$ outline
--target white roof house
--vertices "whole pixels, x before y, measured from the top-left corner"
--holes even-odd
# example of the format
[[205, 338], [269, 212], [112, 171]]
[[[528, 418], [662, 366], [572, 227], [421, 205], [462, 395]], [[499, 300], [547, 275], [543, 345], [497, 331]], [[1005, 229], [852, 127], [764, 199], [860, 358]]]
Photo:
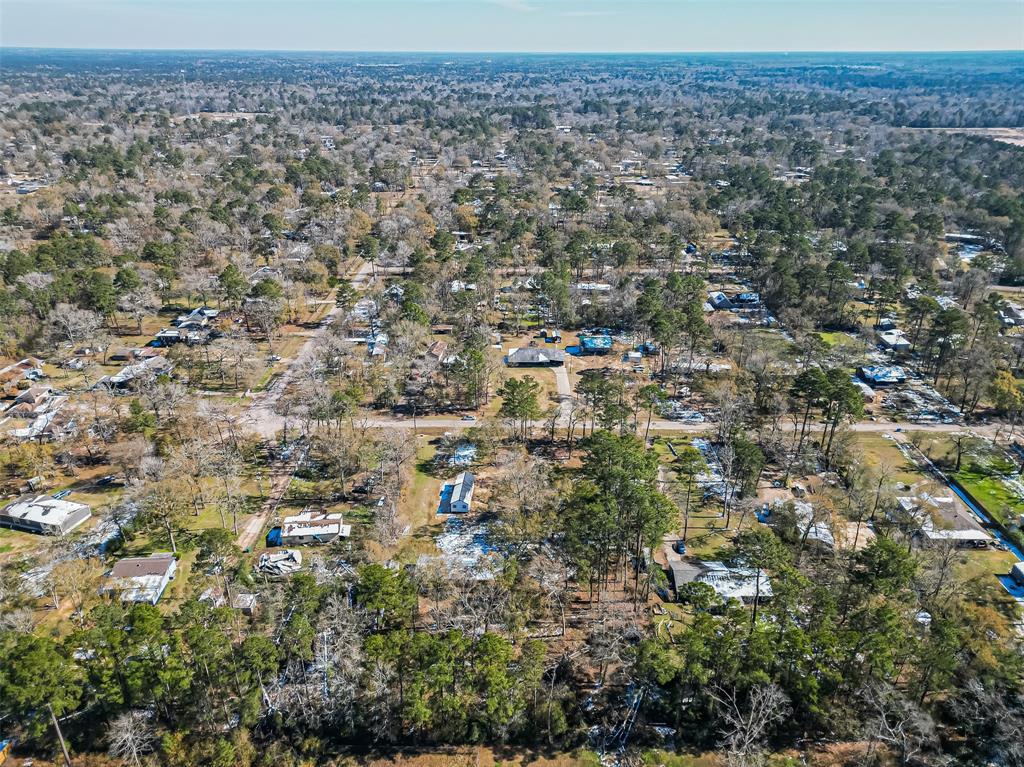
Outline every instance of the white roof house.
[[118, 561], [107, 576], [107, 582], [101, 591], [108, 594], [119, 595], [121, 601], [147, 603], [156, 605], [170, 581], [174, 578], [176, 571], [176, 558], [171, 553], [156, 553], [146, 557], [136, 557], [126, 558]]
[[802, 538], [819, 544], [827, 548], [833, 548], [835, 544], [833, 533], [824, 519], [815, 519], [812, 505], [804, 501], [794, 501], [793, 505], [799, 532]]
[[19, 499], [0, 511], [0, 526], [35, 533], [53, 535], [65, 535], [91, 517], [91, 510], [87, 505], [43, 495]]
[[469, 513], [472, 509], [472, 503], [475, 484], [475, 478], [473, 474], [469, 472], [462, 472], [457, 477], [452, 487], [452, 493], [450, 501], [450, 511], [453, 513]]
[[580, 282], [572, 285], [572, 289], [577, 292], [586, 293], [609, 293], [612, 289], [612, 284], [601, 282]]
[[992, 536], [982, 530], [972, 529], [961, 530], [943, 529], [938, 529], [930, 527], [924, 527], [918, 532], [924, 545], [932, 545], [947, 542], [960, 547], [975, 546], [986, 547], [992, 542]]
[[281, 536], [281, 544], [286, 545], [325, 543], [340, 537], [349, 537], [351, 533], [351, 525], [342, 524], [342, 513], [323, 514], [316, 512], [303, 512], [297, 515], [285, 517], [282, 523]]
[[881, 331], [878, 335], [883, 347], [896, 351], [909, 351], [911, 348], [911, 344], [902, 331], [895, 329]]
[[[921, 545], [926, 546], [949, 543], [959, 547], [986, 547], [994, 540], [989, 533], [979, 528], [963, 529], [944, 529], [935, 527], [931, 513], [913, 497], [903, 496], [896, 499], [904, 513], [910, 516], [917, 528], [911, 532]], [[949, 502], [950, 499], [932, 497], [925, 494], [925, 500], [937, 508], [940, 503]]]
[[105, 385], [116, 387], [124, 387], [136, 379], [154, 377], [161, 374], [169, 373], [173, 368], [173, 364], [164, 357], [160, 356], [149, 357], [138, 363], [128, 365], [112, 376], [101, 380]]
[[677, 589], [684, 583], [696, 582], [708, 584], [724, 600], [735, 599], [745, 603], [750, 603], [756, 599], [769, 599], [773, 595], [770, 579], [763, 569], [733, 566], [720, 561], [702, 561], [678, 560], [671, 563], [673, 578]]

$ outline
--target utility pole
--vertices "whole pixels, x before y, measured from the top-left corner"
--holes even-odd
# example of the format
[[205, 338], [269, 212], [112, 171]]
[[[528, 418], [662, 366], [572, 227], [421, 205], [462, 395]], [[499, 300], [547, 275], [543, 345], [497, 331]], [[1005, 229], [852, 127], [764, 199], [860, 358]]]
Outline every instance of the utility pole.
[[65, 767], [72, 767], [71, 761], [64, 738], [57, 719], [51, 705], [48, 702], [47, 707], [50, 714], [52, 722], [56, 731], [62, 751]]

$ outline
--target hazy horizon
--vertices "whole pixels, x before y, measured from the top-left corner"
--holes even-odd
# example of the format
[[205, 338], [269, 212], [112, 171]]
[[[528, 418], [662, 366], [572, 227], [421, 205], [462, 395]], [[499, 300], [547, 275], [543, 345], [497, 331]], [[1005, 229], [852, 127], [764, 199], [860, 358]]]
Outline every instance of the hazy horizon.
[[0, 47], [84, 50], [229, 51], [345, 53], [759, 53], [1012, 52], [1024, 50], [1024, 4], [1016, 0], [981, 0], [972, 3], [919, 0], [618, 0], [294, 0], [285, 3], [270, 0], [5, 0], [0, 11]]

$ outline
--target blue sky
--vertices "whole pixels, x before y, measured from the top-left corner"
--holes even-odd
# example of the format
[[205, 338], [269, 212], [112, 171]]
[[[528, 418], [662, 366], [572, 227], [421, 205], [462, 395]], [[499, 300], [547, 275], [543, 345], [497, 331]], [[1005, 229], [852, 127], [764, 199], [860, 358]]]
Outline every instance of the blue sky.
[[928, 0], [0, 0], [0, 44], [6, 46], [111, 48], [230, 49], [381, 51], [659, 51], [1024, 50], [1024, 0], [961, 0], [957, 3]]

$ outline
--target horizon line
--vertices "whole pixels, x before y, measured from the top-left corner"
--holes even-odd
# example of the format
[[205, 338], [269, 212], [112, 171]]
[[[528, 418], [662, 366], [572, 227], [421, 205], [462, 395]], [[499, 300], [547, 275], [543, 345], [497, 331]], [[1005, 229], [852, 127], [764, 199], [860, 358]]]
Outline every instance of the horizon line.
[[406, 49], [288, 49], [231, 47], [227, 48], [153, 47], [138, 48], [124, 47], [51, 46], [11, 45], [0, 44], [0, 51], [29, 51], [44, 52], [49, 51], [145, 53], [253, 53], [276, 54], [296, 53], [307, 54], [453, 55], [625, 55], [645, 56], [698, 54], [707, 55], [743, 54], [748, 55], [773, 55], [810, 54], [821, 55], [854, 54], [928, 55], [941, 54], [1017, 54], [1024, 57], [1024, 50], [1011, 48], [947, 49], [837, 49], [833, 50], [813, 49], [720, 49], [642, 50], [578, 49], [568, 50], [526, 50], [504, 49], [480, 50]]

